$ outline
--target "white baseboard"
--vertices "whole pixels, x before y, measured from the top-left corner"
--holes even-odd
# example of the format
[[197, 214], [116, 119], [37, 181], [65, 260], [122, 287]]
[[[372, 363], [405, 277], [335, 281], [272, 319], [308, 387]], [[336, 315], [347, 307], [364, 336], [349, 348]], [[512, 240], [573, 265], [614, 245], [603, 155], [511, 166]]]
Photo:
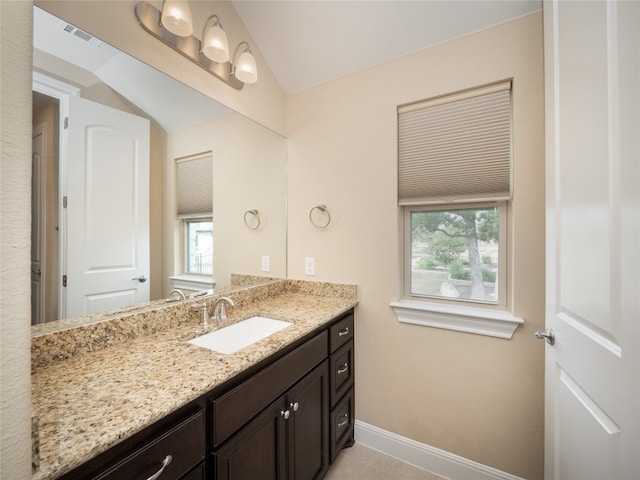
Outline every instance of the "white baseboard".
[[355, 437], [357, 442], [403, 461], [451, 480], [524, 480], [524, 479], [436, 448], [356, 420], [355, 425]]

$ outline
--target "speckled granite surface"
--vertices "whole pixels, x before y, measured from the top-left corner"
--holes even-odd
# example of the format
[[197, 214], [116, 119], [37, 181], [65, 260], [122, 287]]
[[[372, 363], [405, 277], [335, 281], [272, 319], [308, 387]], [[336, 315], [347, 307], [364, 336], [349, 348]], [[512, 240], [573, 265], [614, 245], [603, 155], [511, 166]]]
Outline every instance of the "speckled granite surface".
[[33, 480], [57, 478], [124, 439], [225, 382], [235, 375], [274, 353], [357, 304], [355, 286], [285, 280], [230, 293], [237, 307], [228, 311], [227, 325], [255, 315], [290, 321], [293, 325], [235, 353], [225, 355], [189, 344], [187, 340], [225, 325], [200, 327], [198, 314], [189, 307], [203, 299], [171, 304], [71, 329], [54, 329], [51, 333], [34, 332], [32, 370], [32, 403], [39, 434], [39, 467], [33, 474]]

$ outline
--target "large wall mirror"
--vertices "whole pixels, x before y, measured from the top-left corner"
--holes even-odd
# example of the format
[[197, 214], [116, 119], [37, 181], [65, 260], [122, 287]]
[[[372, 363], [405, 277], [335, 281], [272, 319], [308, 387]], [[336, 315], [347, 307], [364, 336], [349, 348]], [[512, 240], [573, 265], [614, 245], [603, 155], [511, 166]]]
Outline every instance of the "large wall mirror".
[[[174, 286], [194, 291], [211, 289], [229, 290], [236, 275], [254, 279], [286, 278], [286, 139], [109, 45], [44, 10], [34, 6], [34, 129], [33, 138], [34, 152], [32, 280], [33, 325], [110, 310], [166, 299]], [[186, 196], [200, 197], [203, 177], [210, 210], [178, 215], [178, 182]], [[100, 276], [115, 275], [118, 270], [126, 285], [87, 291]], [[189, 173], [181, 167], [208, 163], [208, 173]], [[93, 107], [110, 118], [109, 126], [93, 117]], [[75, 134], [79, 124], [83, 133]]]

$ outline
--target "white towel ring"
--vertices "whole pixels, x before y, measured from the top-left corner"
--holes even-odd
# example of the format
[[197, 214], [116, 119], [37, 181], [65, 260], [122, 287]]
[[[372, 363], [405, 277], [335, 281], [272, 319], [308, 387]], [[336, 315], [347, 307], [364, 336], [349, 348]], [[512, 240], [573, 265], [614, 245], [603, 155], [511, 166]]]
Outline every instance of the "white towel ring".
[[[322, 205], [317, 205], [312, 208], [309, 213], [309, 217], [310, 221], [315, 227], [320, 228], [326, 228], [331, 222], [331, 216], [328, 210], [326, 205], [320, 204]], [[326, 215], [326, 223], [319, 223], [314, 220], [313, 215], [315, 210], [318, 210]]]
[[[244, 212], [244, 222], [249, 229], [253, 230], [257, 230], [260, 226], [260, 222], [259, 211], [256, 209], [252, 209]], [[250, 224], [250, 218], [255, 219]]]

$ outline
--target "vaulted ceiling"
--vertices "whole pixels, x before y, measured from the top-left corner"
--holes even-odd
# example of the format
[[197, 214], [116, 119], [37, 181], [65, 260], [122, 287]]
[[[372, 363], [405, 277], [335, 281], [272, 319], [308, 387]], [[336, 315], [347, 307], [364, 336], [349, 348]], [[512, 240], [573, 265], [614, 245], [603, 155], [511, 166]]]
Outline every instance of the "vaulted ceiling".
[[258, 47], [286, 93], [296, 92], [341, 76], [469, 34], [541, 10], [542, 0], [357, 0], [353, 1], [319, 0], [233, 0], [233, 4]]

